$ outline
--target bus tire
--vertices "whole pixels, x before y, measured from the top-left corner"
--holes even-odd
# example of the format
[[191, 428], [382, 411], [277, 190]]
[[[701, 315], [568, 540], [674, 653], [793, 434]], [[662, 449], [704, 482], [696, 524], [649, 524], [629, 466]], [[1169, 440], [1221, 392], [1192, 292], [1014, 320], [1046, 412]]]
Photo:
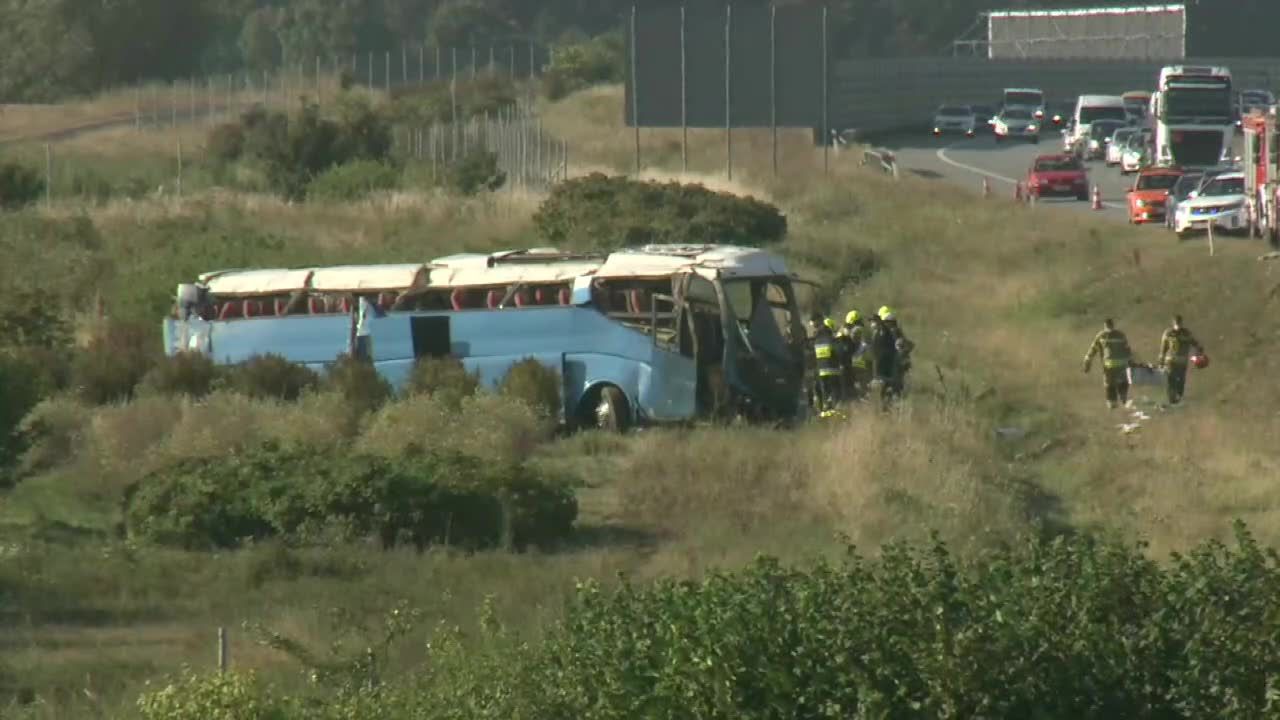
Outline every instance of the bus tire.
[[602, 387], [592, 395], [592, 400], [586, 407], [585, 426], [593, 428], [618, 433], [625, 432], [629, 426], [629, 406], [625, 396], [620, 389], [612, 385], [607, 385]]

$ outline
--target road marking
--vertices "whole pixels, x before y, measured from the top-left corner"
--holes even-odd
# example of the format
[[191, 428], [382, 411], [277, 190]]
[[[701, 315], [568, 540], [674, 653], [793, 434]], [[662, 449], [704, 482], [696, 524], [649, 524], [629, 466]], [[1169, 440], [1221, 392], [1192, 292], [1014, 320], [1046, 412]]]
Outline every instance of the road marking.
[[[955, 148], [955, 143], [937, 150], [935, 154], [938, 160], [953, 167], [980, 175], [1012, 185], [1017, 185], [1020, 181], [965, 163], [952, 159], [947, 155], [947, 151]], [[1127, 206], [1104, 201], [1102, 204], [1104, 208], [1115, 210], [1127, 210]]]

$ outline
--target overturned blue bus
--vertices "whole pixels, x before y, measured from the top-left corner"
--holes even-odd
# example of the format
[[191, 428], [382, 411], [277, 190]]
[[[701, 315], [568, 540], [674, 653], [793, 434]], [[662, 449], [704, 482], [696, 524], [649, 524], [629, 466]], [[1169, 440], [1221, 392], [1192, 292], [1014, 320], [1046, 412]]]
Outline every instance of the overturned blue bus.
[[805, 336], [793, 278], [781, 257], [760, 249], [720, 245], [656, 245], [604, 254], [574, 254], [547, 248], [441, 257], [429, 263], [219, 271], [179, 285], [174, 312], [163, 322], [166, 353], [201, 352], [226, 365], [269, 353], [319, 369], [348, 353], [370, 362], [396, 388], [402, 387], [418, 357], [454, 356], [491, 387], [500, 382], [512, 364], [531, 357], [556, 371], [562, 379], [562, 422], [571, 426], [622, 429], [632, 425], [679, 422], [701, 417], [744, 417], [755, 420], [791, 420], [804, 410]]

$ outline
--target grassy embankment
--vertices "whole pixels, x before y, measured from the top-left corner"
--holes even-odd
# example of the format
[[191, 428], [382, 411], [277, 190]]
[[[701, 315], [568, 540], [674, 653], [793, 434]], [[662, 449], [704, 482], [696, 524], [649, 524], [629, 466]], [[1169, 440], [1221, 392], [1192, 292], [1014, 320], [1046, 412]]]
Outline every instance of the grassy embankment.
[[[327, 432], [385, 439], [385, 427], [336, 428], [317, 419], [341, 416], [326, 397], [293, 409], [223, 397], [200, 405], [153, 399], [98, 411], [66, 406], [69, 451], [51, 453], [50, 467], [6, 494], [0, 514], [6, 550], [0, 565], [4, 621], [0, 682], [8, 693], [28, 687], [42, 699], [36, 716], [63, 717], [126, 707], [148, 679], [190, 664], [211, 667], [215, 626], [232, 627], [232, 663], [289, 680], [295, 668], [284, 656], [249, 643], [237, 623], [258, 620], [319, 646], [331, 639], [327, 610], [340, 607], [372, 619], [402, 598], [426, 611], [426, 620], [471, 624], [484, 596], [494, 595], [498, 615], [511, 626], [533, 633], [556, 613], [578, 577], [695, 575], [714, 565], [741, 563], [760, 551], [791, 557], [837, 550], [836, 531], [865, 548], [938, 529], [962, 547], [991, 543], [1043, 522], [1054, 527], [1142, 534], [1158, 554], [1229, 533], [1230, 518], [1242, 516], [1268, 545], [1280, 539], [1273, 437], [1279, 390], [1263, 381], [1277, 370], [1273, 285], [1251, 242], [1224, 242], [1213, 259], [1200, 247], [1049, 207], [1018, 209], [944, 185], [907, 176], [898, 184], [858, 167], [855, 153], [835, 156], [828, 177], [806, 133], [786, 134], [781, 178], [771, 178], [767, 133], [740, 132], [734, 143], [737, 188], [775, 201], [788, 213], [791, 231], [786, 250], [801, 270], [838, 285], [874, 252], [878, 271], [846, 289], [836, 310], [894, 304], [919, 348], [912, 401], [888, 416], [855, 411], [848, 423], [783, 433], [744, 428], [646, 432], [622, 439], [587, 435], [538, 446], [536, 461], [575, 473], [583, 480], [583, 542], [575, 551], [532, 555], [377, 552], [362, 547], [315, 552], [266, 547], [208, 556], [132, 547], [112, 539], [120, 489], [142, 468], [177, 455], [235, 447], [247, 439]], [[273, 199], [207, 190], [179, 200], [112, 201], [93, 208], [67, 203], [2, 218], [4, 266], [47, 281], [48, 294], [84, 303], [99, 291], [113, 316], [158, 319], [176, 282], [213, 266], [419, 260], [441, 253], [534, 244], [528, 220], [538, 198], [508, 195], [464, 201], [435, 194], [407, 193], [351, 205], [288, 205]], [[1118, 416], [1103, 409], [1099, 376], [1079, 374], [1080, 357], [1104, 314], [1115, 316], [1148, 360], [1169, 313], [1181, 310], [1216, 361], [1191, 379], [1188, 407], [1147, 423], [1136, 437], [1118, 434]], [[575, 170], [631, 168], [630, 133], [619, 125], [619, 90], [602, 88], [544, 109], [548, 132], [571, 139]], [[672, 177], [680, 159], [679, 133], [644, 132], [644, 158], [655, 176]], [[690, 166], [711, 185], [723, 164], [721, 134], [695, 131]], [[64, 157], [117, 145], [88, 136], [61, 150]], [[487, 437], [479, 420], [455, 428], [454, 436]], [[994, 429], [1022, 427], [1025, 439], [1000, 441]], [[436, 436], [438, 427], [398, 427], [405, 436]], [[130, 164], [158, 161], [140, 146], [127, 156]], [[410, 668], [421, 652], [413, 650], [387, 670]], [[148, 140], [163, 155], [174, 138]]]

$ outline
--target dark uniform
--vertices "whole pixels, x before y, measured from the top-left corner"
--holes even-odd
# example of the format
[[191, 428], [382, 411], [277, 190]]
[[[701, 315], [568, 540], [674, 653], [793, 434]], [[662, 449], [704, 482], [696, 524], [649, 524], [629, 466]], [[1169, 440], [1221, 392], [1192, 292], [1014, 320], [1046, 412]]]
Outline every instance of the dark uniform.
[[1084, 359], [1083, 368], [1087, 374], [1094, 357], [1100, 355], [1103, 361], [1103, 369], [1104, 385], [1108, 407], [1115, 408], [1118, 400], [1119, 404], [1127, 404], [1129, 387], [1128, 370], [1132, 363], [1132, 353], [1126, 336], [1120, 331], [1115, 329], [1112, 320], [1107, 320], [1103, 331], [1096, 335]]
[[905, 377], [911, 367], [910, 353], [914, 348], [914, 343], [907, 339], [896, 318], [891, 317], [883, 321], [885, 328], [893, 335], [897, 360], [894, 367], [893, 390], [894, 394], [900, 394], [904, 391], [905, 383]]
[[1161, 363], [1166, 373], [1168, 402], [1173, 405], [1180, 402], [1185, 391], [1185, 384], [1190, 355], [1193, 348], [1200, 353], [1204, 354], [1204, 348], [1188, 329], [1182, 326], [1180, 317], [1176, 317], [1173, 326], [1162, 334], [1160, 353]]
[[842, 399], [841, 387], [842, 381], [841, 376], [840, 351], [833, 333], [824, 325], [819, 325], [812, 340], [816, 365], [817, 382], [815, 394], [819, 411], [832, 410]]
[[881, 387], [881, 399], [886, 400], [895, 394], [897, 385], [899, 355], [897, 345], [897, 338], [892, 329], [876, 316], [871, 319], [870, 338], [870, 348], [874, 378]]
[[843, 350], [842, 357], [848, 393], [852, 399], [860, 399], [865, 396], [871, 373], [871, 363], [868, 332], [861, 319], [857, 318], [851, 324], [847, 321], [838, 338]]

